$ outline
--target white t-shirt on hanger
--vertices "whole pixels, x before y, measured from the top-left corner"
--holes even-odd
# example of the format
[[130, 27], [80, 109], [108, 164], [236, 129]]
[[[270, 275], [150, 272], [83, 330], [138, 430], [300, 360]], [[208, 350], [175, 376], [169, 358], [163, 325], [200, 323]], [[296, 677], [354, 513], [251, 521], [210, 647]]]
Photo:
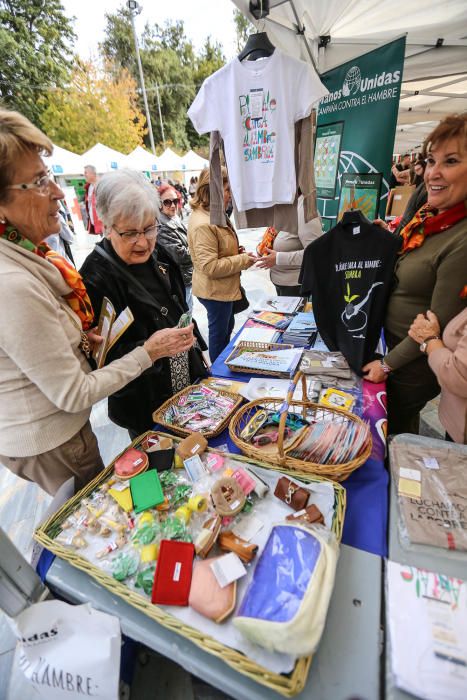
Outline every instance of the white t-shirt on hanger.
[[200, 135], [213, 130], [219, 131], [224, 141], [231, 188], [238, 210], [243, 211], [254, 208], [263, 208], [282, 203], [289, 204], [294, 201], [296, 190], [296, 180], [294, 156], [294, 123], [309, 115], [314, 104], [328, 93], [312, 66], [285, 54], [276, 48], [271, 56], [263, 59], [241, 62], [236, 58], [205, 80], [187, 114]]

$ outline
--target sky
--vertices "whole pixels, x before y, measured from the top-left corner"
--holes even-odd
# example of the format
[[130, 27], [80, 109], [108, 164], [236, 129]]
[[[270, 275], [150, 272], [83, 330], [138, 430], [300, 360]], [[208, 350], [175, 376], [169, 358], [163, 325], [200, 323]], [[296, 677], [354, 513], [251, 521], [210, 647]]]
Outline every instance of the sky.
[[[185, 33], [192, 41], [196, 49], [201, 49], [208, 34], [215, 41], [221, 43], [227, 59], [233, 58], [235, 54], [235, 29], [233, 21], [234, 4], [229, 0], [176, 0], [176, 2], [163, 2], [159, 0], [138, 0], [143, 9], [141, 13], [136, 19], [137, 33], [141, 33], [146, 22], [164, 24], [166, 19], [174, 20], [181, 19], [185, 22]], [[125, 3], [125, 0], [61, 0], [67, 15], [76, 17], [74, 28], [77, 38], [74, 50], [86, 59], [96, 55], [98, 45], [104, 38], [105, 12], [114, 12]]]

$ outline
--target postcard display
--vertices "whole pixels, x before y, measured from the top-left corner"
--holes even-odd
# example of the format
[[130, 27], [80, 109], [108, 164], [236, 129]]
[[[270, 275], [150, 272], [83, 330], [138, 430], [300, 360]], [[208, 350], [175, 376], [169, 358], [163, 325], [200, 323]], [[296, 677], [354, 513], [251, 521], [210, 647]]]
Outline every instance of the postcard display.
[[[195, 432], [183, 441], [160, 433], [148, 433], [123, 453], [96, 481], [75, 497], [39, 530], [38, 539], [54, 552], [85, 571], [119, 595], [173, 629], [164, 613], [180, 622], [179, 632], [199, 643], [199, 633], [219, 644], [219, 655], [225, 658], [222, 649], [236, 650], [259, 666], [255, 680], [273, 685], [274, 674], [293, 674], [299, 657], [309, 656], [319, 643], [332, 590], [345, 509], [345, 491], [339, 485], [316, 478], [303, 483], [241, 457], [207, 449], [205, 439]], [[284, 564], [293, 560], [296, 576], [283, 578]], [[167, 452], [170, 456], [164, 471], [156, 471]], [[263, 592], [266, 580], [273, 585], [265, 601]], [[291, 693], [300, 691], [304, 678], [298, 685], [288, 686]]]

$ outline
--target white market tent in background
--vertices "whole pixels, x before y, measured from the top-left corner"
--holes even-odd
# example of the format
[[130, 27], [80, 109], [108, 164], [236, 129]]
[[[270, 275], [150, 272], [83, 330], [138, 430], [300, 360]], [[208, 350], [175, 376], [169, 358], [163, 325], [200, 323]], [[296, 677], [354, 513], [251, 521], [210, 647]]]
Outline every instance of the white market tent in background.
[[138, 146], [125, 158], [125, 167], [136, 170], [143, 171], [156, 172], [158, 169], [158, 157], [147, 151], [142, 146]]
[[405, 34], [407, 38], [403, 79], [394, 153], [418, 149], [426, 136], [440, 119], [453, 112], [467, 111], [467, 0], [341, 0], [269, 0], [270, 14], [265, 20], [256, 21], [249, 12], [249, 0], [231, 0], [260, 30], [266, 31], [272, 42], [287, 53], [303, 60], [312, 61], [320, 74], [326, 71]]
[[198, 173], [206, 167], [208, 167], [209, 163], [208, 161], [197, 154], [193, 150], [189, 150], [182, 158], [182, 166], [183, 170], [188, 171], [194, 171]]
[[157, 169], [158, 173], [165, 172], [183, 171], [182, 162], [182, 157], [178, 156], [172, 149], [166, 148], [162, 154], [157, 160]]
[[94, 165], [98, 173], [103, 173], [117, 169], [124, 168], [127, 156], [111, 148], [100, 143], [99, 142], [82, 155], [84, 165]]
[[48, 157], [44, 157], [44, 161], [56, 176], [72, 175], [83, 175], [84, 162], [81, 156], [58, 146], [54, 144], [52, 156]]

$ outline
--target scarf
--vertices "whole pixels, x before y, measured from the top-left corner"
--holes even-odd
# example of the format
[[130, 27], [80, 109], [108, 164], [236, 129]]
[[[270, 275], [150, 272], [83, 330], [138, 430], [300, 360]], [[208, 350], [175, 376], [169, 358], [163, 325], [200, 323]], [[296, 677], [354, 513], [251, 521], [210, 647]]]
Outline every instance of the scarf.
[[402, 248], [400, 254], [409, 252], [423, 245], [425, 238], [448, 229], [467, 216], [467, 201], [463, 201], [440, 214], [437, 213], [437, 209], [428, 204], [423, 205], [411, 220], [402, 230], [400, 234], [403, 240]]
[[24, 249], [34, 253], [47, 260], [56, 267], [67, 284], [73, 290], [63, 298], [79, 318], [81, 322], [83, 330], [88, 330], [92, 326], [94, 315], [92, 305], [80, 274], [68, 261], [55, 251], [50, 248], [45, 242], [40, 242], [37, 247], [28, 239], [22, 236], [14, 227], [0, 224], [0, 237], [11, 243], [18, 245]]

